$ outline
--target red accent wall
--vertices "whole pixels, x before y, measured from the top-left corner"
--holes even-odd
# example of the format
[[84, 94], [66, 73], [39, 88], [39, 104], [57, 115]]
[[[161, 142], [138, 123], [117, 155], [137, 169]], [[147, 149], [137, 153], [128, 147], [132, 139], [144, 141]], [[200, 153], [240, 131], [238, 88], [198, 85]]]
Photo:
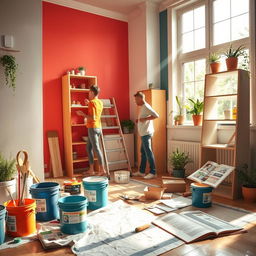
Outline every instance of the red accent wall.
[[68, 8], [45, 2], [43, 2], [43, 99], [44, 121], [44, 161], [49, 167], [49, 152], [46, 134], [47, 130], [57, 130], [59, 134], [62, 163], [64, 167], [63, 157], [64, 153], [63, 142], [62, 105], [61, 77], [67, 70], [81, 66], [86, 67], [87, 74], [97, 76], [98, 80], [98, 84], [101, 89], [101, 93], [100, 98], [106, 98], [115, 97], [120, 117], [120, 119], [125, 119], [129, 118], [129, 79], [128, 75], [129, 71], [128, 66], [128, 23]]

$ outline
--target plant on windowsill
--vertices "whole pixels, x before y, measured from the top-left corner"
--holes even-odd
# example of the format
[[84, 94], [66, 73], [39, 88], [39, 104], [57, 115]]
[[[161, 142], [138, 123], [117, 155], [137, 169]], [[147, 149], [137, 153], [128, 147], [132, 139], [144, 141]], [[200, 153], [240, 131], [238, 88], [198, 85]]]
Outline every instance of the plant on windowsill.
[[176, 102], [178, 106], [178, 113], [174, 118], [175, 123], [178, 125], [183, 125], [184, 121], [184, 117], [183, 113], [185, 105], [181, 103], [183, 102], [178, 98], [180, 97], [176, 96]]
[[233, 48], [231, 44], [229, 48], [224, 54], [227, 57], [225, 61], [226, 61], [227, 70], [229, 71], [236, 70], [238, 66], [238, 57], [241, 56], [245, 56], [247, 55], [245, 51], [244, 50], [244, 46], [241, 45], [237, 48]]
[[202, 115], [204, 103], [203, 101], [199, 101], [198, 98], [196, 101], [190, 98], [188, 100], [192, 103], [192, 107], [188, 110], [188, 114], [192, 114], [192, 115], [194, 126], [201, 126], [202, 124]]
[[189, 159], [189, 154], [184, 152], [180, 152], [177, 148], [176, 151], [172, 152], [169, 156], [169, 162], [172, 167], [172, 175], [173, 177], [184, 178], [185, 176], [185, 168], [188, 163], [192, 162], [190, 158]]
[[6, 82], [6, 85], [10, 87], [15, 91], [16, 85], [16, 74], [18, 66], [18, 64], [16, 64], [16, 60], [14, 56], [10, 55], [3, 55], [0, 59], [0, 63], [1, 63], [4, 69], [5, 78]]
[[211, 53], [209, 59], [209, 61], [212, 73], [214, 74], [219, 72], [220, 70], [221, 64], [219, 60], [220, 60], [220, 58], [219, 54], [215, 53]]
[[131, 120], [122, 120], [121, 122], [121, 126], [124, 134], [126, 134], [133, 133], [133, 132], [135, 125], [133, 121]]
[[239, 181], [242, 185], [242, 194], [245, 201], [250, 202], [256, 202], [256, 169], [250, 169], [252, 170], [248, 171], [248, 165], [246, 164], [240, 168], [238, 168], [238, 177]]
[[11, 159], [9, 160], [4, 158], [4, 157], [0, 152], [0, 201], [6, 201], [11, 199], [8, 194], [9, 192], [13, 194], [15, 192], [16, 188], [16, 180], [14, 179], [15, 173], [16, 175], [15, 159]]

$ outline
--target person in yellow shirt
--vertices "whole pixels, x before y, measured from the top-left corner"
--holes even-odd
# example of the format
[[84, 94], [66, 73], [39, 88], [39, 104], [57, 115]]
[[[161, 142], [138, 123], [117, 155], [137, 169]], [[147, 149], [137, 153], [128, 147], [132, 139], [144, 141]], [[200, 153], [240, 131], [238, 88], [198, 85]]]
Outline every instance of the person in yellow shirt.
[[97, 86], [93, 85], [90, 87], [89, 94], [89, 100], [85, 98], [85, 104], [88, 105], [88, 115], [85, 114], [81, 111], [77, 111], [77, 114], [86, 118], [87, 122], [86, 126], [88, 130], [87, 153], [88, 155], [90, 167], [88, 174], [90, 175], [94, 175], [94, 155], [93, 150], [96, 154], [98, 159], [99, 165], [99, 171], [98, 175], [106, 175], [106, 170], [105, 172], [103, 157], [99, 143], [99, 136], [100, 138], [102, 132], [101, 127], [101, 116], [103, 108], [103, 104], [101, 100], [98, 99], [98, 95], [100, 91], [100, 90]]

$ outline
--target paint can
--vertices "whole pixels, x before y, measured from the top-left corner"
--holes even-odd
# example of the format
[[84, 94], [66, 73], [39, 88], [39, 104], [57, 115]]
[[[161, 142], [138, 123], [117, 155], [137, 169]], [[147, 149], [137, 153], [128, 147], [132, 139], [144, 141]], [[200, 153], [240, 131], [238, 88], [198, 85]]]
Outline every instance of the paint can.
[[21, 237], [30, 235], [36, 232], [36, 220], [35, 216], [36, 202], [34, 199], [25, 199], [23, 200], [24, 204], [19, 206], [18, 205], [18, 200], [15, 200], [15, 206], [13, 200], [8, 201], [4, 203], [5, 206], [8, 213], [8, 215], [6, 223], [7, 234], [13, 237]]
[[4, 243], [5, 239], [5, 229], [6, 231], [5, 227], [6, 215], [6, 210], [5, 206], [1, 205], [0, 206], [0, 245]]
[[212, 192], [213, 188], [207, 185], [198, 183], [193, 183], [191, 184], [192, 194], [192, 205], [199, 208], [206, 208], [211, 207], [212, 203]]
[[70, 193], [70, 195], [77, 195], [81, 194], [81, 182], [76, 180], [76, 178], [71, 179], [73, 180], [64, 181], [63, 185], [64, 187], [64, 192], [66, 193]]
[[83, 179], [84, 194], [88, 199], [89, 203], [88, 205], [88, 209], [93, 210], [98, 209], [107, 205], [108, 201], [108, 178], [103, 176], [91, 176], [93, 177], [88, 177]]
[[48, 221], [56, 219], [60, 218], [59, 217], [59, 211], [57, 205], [57, 204], [59, 197], [60, 186], [58, 183], [54, 182], [40, 182], [42, 183], [33, 184], [30, 188], [30, 192], [32, 196], [32, 198], [36, 200], [36, 220], [41, 221]]
[[87, 209], [88, 201], [86, 197], [73, 195], [74, 196], [70, 196], [59, 198], [58, 203], [60, 214], [61, 231], [64, 233], [69, 234], [76, 234], [81, 233], [86, 231], [87, 225], [86, 214], [87, 216]]

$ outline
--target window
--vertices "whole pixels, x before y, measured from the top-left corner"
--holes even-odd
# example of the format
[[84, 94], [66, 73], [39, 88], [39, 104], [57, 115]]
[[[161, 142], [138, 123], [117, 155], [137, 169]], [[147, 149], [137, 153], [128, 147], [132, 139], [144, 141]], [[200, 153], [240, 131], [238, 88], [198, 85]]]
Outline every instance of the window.
[[[174, 36], [177, 40], [177, 58], [176, 63], [178, 72], [174, 75], [177, 82], [176, 89], [178, 96], [188, 105], [188, 98], [203, 100], [204, 90], [204, 74], [209, 72], [208, 57], [213, 52], [218, 52], [221, 56], [222, 70], [226, 70], [224, 51], [229, 48], [231, 43], [234, 48], [243, 45], [248, 56], [250, 52], [249, 29], [249, 19], [250, 11], [249, 4], [250, 0], [200, 0], [189, 6], [182, 7], [176, 11], [177, 29]], [[248, 59], [239, 58], [239, 67], [244, 69], [249, 68]], [[191, 123], [191, 117], [187, 114], [184, 122]], [[224, 102], [222, 107], [235, 104], [231, 102], [228, 103]], [[175, 107], [175, 100], [173, 104]], [[222, 111], [220, 106], [220, 112]]]

